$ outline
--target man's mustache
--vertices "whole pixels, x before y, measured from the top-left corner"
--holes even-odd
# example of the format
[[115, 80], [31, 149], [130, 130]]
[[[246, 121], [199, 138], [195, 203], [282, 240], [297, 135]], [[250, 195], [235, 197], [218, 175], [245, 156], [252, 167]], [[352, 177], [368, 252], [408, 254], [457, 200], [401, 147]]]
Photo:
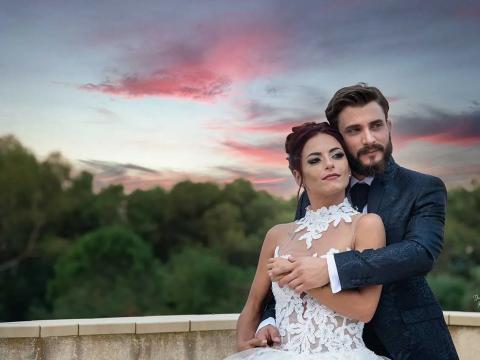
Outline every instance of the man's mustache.
[[370, 152], [375, 150], [379, 151], [384, 152], [385, 150], [383, 146], [379, 144], [371, 144], [373, 145], [369, 145], [365, 146], [358, 151], [357, 154], [357, 158], [358, 158], [362, 155], [368, 154]]

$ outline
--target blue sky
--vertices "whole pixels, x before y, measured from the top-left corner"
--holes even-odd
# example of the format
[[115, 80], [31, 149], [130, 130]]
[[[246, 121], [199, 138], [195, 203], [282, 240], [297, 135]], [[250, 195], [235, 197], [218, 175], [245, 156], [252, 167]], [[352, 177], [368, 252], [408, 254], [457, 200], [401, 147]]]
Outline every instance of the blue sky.
[[59, 151], [78, 169], [85, 168], [95, 173], [97, 187], [112, 183], [123, 183], [128, 191], [160, 185], [168, 188], [180, 180], [228, 182], [238, 177], [248, 178], [258, 188], [286, 196], [295, 194], [295, 186], [286, 164], [283, 143], [290, 127], [305, 121], [323, 121], [326, 103], [338, 88], [361, 81], [379, 87], [390, 100], [395, 159], [402, 165], [439, 176], [451, 187], [467, 185], [480, 174], [480, 76], [478, 35], [480, 31], [480, 5], [473, 1], [227, 1], [177, 1], [93, 1], [77, 2], [55, 1], [1, 1], [0, 24], [0, 134], [13, 134], [42, 159], [53, 151]]

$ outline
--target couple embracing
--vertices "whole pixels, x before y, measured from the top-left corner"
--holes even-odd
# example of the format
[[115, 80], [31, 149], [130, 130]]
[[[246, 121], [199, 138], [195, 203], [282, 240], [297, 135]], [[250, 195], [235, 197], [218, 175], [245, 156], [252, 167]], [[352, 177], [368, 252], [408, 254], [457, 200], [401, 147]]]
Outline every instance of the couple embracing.
[[267, 233], [260, 254], [258, 266], [248, 298], [237, 322], [237, 347], [240, 352], [227, 359], [310, 359], [321, 360], [344, 359], [459, 359], [440, 307], [425, 279], [426, 275], [432, 268], [443, 247], [446, 200], [445, 186], [440, 179], [399, 167], [392, 158], [391, 123], [388, 117], [389, 103], [377, 88], [359, 84], [338, 90], [325, 108], [328, 123], [307, 123], [293, 128], [285, 143], [289, 167], [299, 187], [305, 189], [299, 198], [295, 222], [273, 226]]

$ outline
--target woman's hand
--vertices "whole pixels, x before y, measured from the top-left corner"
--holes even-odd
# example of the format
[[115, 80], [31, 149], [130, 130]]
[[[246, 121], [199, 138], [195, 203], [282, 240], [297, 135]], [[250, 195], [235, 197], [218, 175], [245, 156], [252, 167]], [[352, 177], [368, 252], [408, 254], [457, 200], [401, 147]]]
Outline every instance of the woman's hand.
[[242, 351], [252, 348], [259, 347], [266, 347], [267, 345], [267, 341], [265, 338], [264, 340], [256, 338], [254, 338], [247, 341], [243, 341], [243, 342], [237, 344], [237, 349], [239, 352]]
[[278, 330], [275, 326], [271, 325], [266, 325], [257, 331], [256, 336], [256, 338], [262, 341], [266, 341], [268, 346], [275, 346], [280, 345], [280, 335]]
[[278, 281], [288, 274], [293, 270], [293, 264], [287, 259], [280, 257], [270, 258], [268, 261], [267, 268], [268, 274], [272, 282]]

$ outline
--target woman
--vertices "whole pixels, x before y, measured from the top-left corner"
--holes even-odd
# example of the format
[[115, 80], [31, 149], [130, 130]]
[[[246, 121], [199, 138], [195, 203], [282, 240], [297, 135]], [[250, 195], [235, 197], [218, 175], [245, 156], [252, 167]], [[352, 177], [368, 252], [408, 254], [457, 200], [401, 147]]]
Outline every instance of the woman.
[[[267, 232], [262, 248], [257, 269], [248, 298], [237, 323], [237, 347], [240, 352], [231, 356], [228, 360], [247, 359], [382, 359], [366, 348], [362, 338], [363, 324], [371, 320], [376, 309], [382, 288], [380, 284], [356, 290], [348, 290], [333, 294], [328, 286], [298, 294], [287, 287], [280, 288], [276, 282], [271, 282], [268, 272], [287, 268], [290, 262], [289, 257], [297, 258], [303, 256], [323, 256], [327, 254], [354, 249], [361, 251], [385, 246], [385, 231], [381, 220], [376, 214], [361, 214], [352, 208], [345, 196], [351, 174], [340, 134], [326, 123], [306, 123], [292, 129], [292, 133], [287, 136], [285, 146], [291, 171], [299, 188], [304, 187], [312, 204], [307, 208], [305, 217], [295, 222], [276, 225]], [[255, 347], [255, 332], [258, 325], [263, 301], [271, 286], [276, 302], [276, 324], [281, 337], [280, 347]]]

